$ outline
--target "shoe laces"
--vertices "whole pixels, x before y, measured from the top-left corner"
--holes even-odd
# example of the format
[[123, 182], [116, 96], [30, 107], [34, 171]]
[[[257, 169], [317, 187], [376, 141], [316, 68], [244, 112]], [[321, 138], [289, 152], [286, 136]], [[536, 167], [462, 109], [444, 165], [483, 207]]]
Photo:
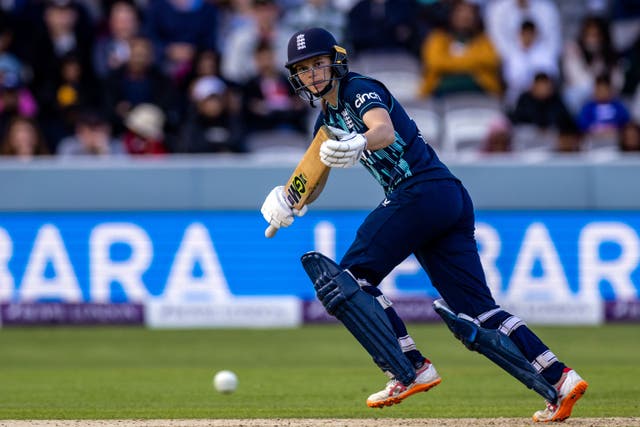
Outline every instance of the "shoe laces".
[[558, 403], [554, 404], [550, 402], [545, 400], [546, 407], [546, 411], [552, 413], [554, 413], [557, 409], [559, 405], [561, 397], [560, 394], [560, 387], [561, 386], [563, 381], [560, 381], [560, 386], [555, 387], [558, 392]]
[[407, 388], [398, 379], [393, 379], [389, 381], [388, 380], [386, 387], [390, 396], [403, 391]]
[[554, 413], [557, 409], [558, 405], [556, 404], [552, 404], [552, 403], [547, 401], [546, 403], [547, 411]]

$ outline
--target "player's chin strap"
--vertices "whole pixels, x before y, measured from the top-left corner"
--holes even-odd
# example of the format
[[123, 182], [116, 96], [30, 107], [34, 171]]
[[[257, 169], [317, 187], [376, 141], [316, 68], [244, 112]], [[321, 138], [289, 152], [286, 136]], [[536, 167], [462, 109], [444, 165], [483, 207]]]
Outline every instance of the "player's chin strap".
[[305, 95], [300, 97], [304, 98], [303, 99], [307, 100], [312, 108], [315, 108], [315, 101], [320, 100], [322, 103], [322, 96], [330, 92], [333, 87], [333, 80], [329, 80], [327, 85], [320, 92], [314, 93], [306, 87], [300, 90]]
[[385, 372], [389, 372], [398, 380], [407, 386], [415, 380], [415, 370], [408, 358], [404, 355], [383, 307], [373, 296], [363, 291], [349, 271], [343, 269], [329, 258], [317, 252], [310, 252], [302, 256], [301, 260], [303, 267], [313, 283], [318, 298], [324, 306], [328, 313], [339, 319], [368, 352], [372, 357], [375, 363]]
[[558, 397], [556, 389], [543, 378], [534, 368], [511, 339], [503, 333], [497, 330], [484, 328], [475, 323], [472, 318], [462, 313], [456, 315], [441, 298], [433, 302], [434, 309], [443, 319], [453, 333], [469, 350], [476, 351], [484, 355], [528, 387], [538, 393], [546, 400], [555, 405]]

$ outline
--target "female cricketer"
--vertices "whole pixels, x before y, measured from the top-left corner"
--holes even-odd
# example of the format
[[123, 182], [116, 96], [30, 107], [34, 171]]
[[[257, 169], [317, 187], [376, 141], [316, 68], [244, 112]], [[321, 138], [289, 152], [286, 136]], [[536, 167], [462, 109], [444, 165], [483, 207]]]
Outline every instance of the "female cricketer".
[[[321, 162], [332, 168], [345, 168], [361, 163], [381, 185], [385, 198], [366, 218], [358, 230], [355, 239], [338, 265], [344, 274], [328, 268], [315, 283], [317, 294], [329, 312], [336, 315], [367, 350], [390, 379], [384, 388], [367, 399], [368, 407], [382, 407], [397, 403], [418, 392], [427, 391], [442, 381], [433, 364], [419, 350], [390, 302], [376, 286], [409, 255], [414, 254], [455, 318], [454, 333], [470, 348], [477, 349], [510, 373], [524, 382], [532, 377], [552, 390], [545, 409], [535, 412], [532, 419], [539, 422], [562, 421], [570, 416], [575, 403], [584, 393], [588, 385], [574, 370], [566, 366], [527, 326], [523, 320], [501, 309], [494, 300], [485, 279], [474, 235], [474, 208], [466, 189], [441, 161], [400, 104], [382, 83], [371, 78], [349, 71], [347, 54], [330, 33], [321, 28], [312, 28], [294, 33], [288, 44], [288, 69], [291, 83], [298, 94], [310, 102], [320, 101], [322, 109], [315, 124], [315, 132], [324, 124], [332, 128], [335, 138], [324, 141], [320, 149]], [[261, 212], [268, 223], [277, 228], [289, 226], [300, 212], [289, 205], [282, 186], [277, 186], [266, 197]], [[377, 301], [385, 319], [381, 321], [368, 307], [367, 298]], [[321, 272], [328, 264], [316, 257], [311, 266]], [[482, 341], [479, 337], [498, 332], [500, 339]], [[383, 345], [386, 324], [394, 339]], [[517, 364], [520, 357], [526, 366]], [[403, 366], [410, 366], [408, 374]]]

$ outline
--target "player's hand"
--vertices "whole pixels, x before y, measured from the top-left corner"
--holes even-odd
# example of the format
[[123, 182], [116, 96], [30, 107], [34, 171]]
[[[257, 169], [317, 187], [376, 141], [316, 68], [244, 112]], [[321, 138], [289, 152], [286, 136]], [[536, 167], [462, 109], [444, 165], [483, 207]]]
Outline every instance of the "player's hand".
[[294, 220], [294, 216], [303, 216], [307, 211], [307, 207], [306, 205], [300, 210], [292, 208], [287, 201], [284, 192], [284, 186], [276, 186], [269, 194], [266, 198], [261, 208], [261, 212], [264, 218], [269, 224], [277, 229], [290, 226]]
[[338, 139], [329, 139], [323, 142], [320, 148], [320, 158], [323, 163], [330, 167], [347, 168], [355, 165], [359, 160], [367, 144], [367, 140], [364, 135], [355, 132], [347, 133], [338, 129], [331, 129]]

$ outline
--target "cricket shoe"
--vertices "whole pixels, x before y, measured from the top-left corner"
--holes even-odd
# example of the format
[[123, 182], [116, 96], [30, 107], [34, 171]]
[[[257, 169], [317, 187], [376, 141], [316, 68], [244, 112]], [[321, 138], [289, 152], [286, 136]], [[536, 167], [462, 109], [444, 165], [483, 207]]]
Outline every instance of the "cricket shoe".
[[547, 407], [543, 410], [535, 412], [533, 416], [533, 421], [538, 422], [561, 422], [570, 417], [574, 404], [583, 396], [589, 384], [581, 378], [572, 368], [565, 368], [562, 377], [555, 386], [558, 391], [558, 400], [557, 404], [546, 403]]
[[426, 392], [440, 383], [441, 379], [433, 365], [426, 359], [423, 366], [416, 371], [416, 378], [410, 385], [406, 386], [401, 382], [395, 379], [391, 379], [383, 390], [373, 394], [367, 399], [367, 406], [374, 408], [381, 408], [385, 406], [389, 406], [400, 403], [406, 398], [419, 392]]

